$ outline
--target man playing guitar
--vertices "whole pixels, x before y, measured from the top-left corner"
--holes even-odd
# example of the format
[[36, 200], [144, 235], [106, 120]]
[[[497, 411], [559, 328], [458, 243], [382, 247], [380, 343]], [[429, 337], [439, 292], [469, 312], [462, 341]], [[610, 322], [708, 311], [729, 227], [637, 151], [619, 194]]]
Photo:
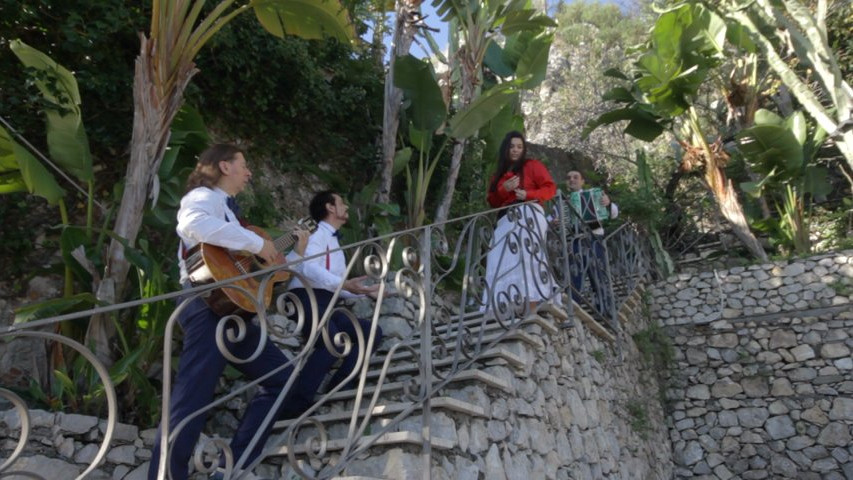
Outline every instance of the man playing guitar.
[[[191, 287], [186, 262], [187, 252], [200, 243], [221, 247], [230, 250], [251, 252], [269, 265], [281, 262], [285, 259], [274, 243], [240, 224], [233, 198], [247, 186], [252, 176], [242, 151], [233, 145], [217, 144], [203, 151], [187, 183], [187, 192], [183, 198], [177, 216], [178, 224], [176, 229], [181, 241], [179, 256], [182, 286]], [[181, 313], [178, 320], [183, 330], [183, 343], [178, 370], [172, 387], [169, 418], [170, 436], [181, 421], [206, 406], [212, 401], [219, 378], [228, 362], [217, 345], [216, 331], [221, 315], [214, 313], [202, 298], [194, 298]], [[292, 373], [292, 367], [281, 368], [289, 359], [267, 338], [261, 353], [251, 362], [232, 362], [233, 366], [251, 380], [278, 370], [260, 383], [230, 444], [235, 463], [239, 461], [256, 433], [261, 437], [241, 465], [249, 465], [261, 451], [274, 421], [262, 432], [259, 428]], [[160, 468], [161, 436], [158, 430], [149, 470], [149, 479], [168, 478], [183, 480], [188, 479], [188, 463], [207, 418], [206, 412], [191, 419], [170, 443], [165, 468], [169, 473], [164, 475]], [[231, 355], [240, 358], [250, 358], [259, 346], [261, 329], [256, 323], [248, 322], [244, 338], [235, 342], [230, 341], [227, 329], [222, 339]], [[293, 257], [304, 254], [308, 232], [298, 232]]]

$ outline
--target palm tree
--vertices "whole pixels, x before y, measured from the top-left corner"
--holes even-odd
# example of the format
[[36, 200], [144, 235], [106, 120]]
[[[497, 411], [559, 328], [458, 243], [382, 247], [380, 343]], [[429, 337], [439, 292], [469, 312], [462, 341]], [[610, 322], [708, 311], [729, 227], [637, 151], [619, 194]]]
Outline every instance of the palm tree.
[[[140, 53], [136, 60], [133, 91], [134, 115], [130, 157], [121, 201], [113, 229], [118, 236], [129, 244], [133, 244], [140, 229], [146, 197], [155, 202], [159, 192], [157, 171], [169, 141], [171, 123], [184, 101], [184, 93], [192, 78], [198, 71], [194, 62], [196, 55], [213, 36], [238, 15], [253, 10], [261, 25], [272, 34], [281, 37], [287, 33], [310, 39], [332, 36], [348, 42], [355, 36], [346, 11], [337, 0], [222, 0], [200, 20], [205, 0], [153, 0], [151, 28], [148, 36], [140, 32]], [[114, 238], [109, 247], [103, 279], [97, 287], [97, 297], [110, 304], [121, 298], [125, 281], [130, 265], [124, 254], [124, 243]], [[100, 358], [108, 357], [112, 326], [110, 319], [101, 317], [91, 319], [87, 336]]]

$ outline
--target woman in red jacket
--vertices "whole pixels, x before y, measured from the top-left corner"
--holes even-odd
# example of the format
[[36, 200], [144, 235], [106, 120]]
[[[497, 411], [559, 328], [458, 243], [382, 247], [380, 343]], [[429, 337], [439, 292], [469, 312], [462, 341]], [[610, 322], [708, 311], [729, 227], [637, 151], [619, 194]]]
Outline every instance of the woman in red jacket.
[[516, 207], [502, 209], [498, 213], [498, 219], [487, 260], [486, 277], [487, 283], [486, 308], [502, 316], [529, 305], [531, 313], [544, 300], [559, 299], [557, 288], [549, 269], [545, 245], [547, 222], [542, 205], [556, 194], [556, 185], [545, 166], [538, 159], [529, 159], [526, 155], [526, 141], [521, 133], [513, 131], [506, 135], [500, 147], [497, 171], [492, 179], [487, 195], [488, 203], [495, 208], [506, 207], [516, 204], [524, 204]]

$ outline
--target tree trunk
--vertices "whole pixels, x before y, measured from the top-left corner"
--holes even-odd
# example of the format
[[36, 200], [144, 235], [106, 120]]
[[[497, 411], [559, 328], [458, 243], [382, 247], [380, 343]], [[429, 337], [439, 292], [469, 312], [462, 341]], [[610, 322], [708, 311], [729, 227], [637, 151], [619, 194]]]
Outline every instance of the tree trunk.
[[[457, 182], [462, 159], [467, 142], [467, 139], [461, 139], [454, 146], [450, 167], [446, 181], [443, 195], [436, 210], [435, 223], [441, 223], [448, 220], [456, 183]], [[457, 111], [465, 108], [473, 101], [476, 88], [479, 80], [478, 75], [479, 66], [475, 62], [463, 60], [461, 67], [462, 75], [462, 92], [460, 105]], [[468, 44], [465, 47], [467, 53]]]
[[[183, 93], [191, 78], [197, 71], [192, 62], [177, 69], [176, 79], [171, 88], [162, 86], [170, 72], [163, 67], [171, 52], [157, 50], [156, 42], [140, 34], [141, 49], [135, 63], [134, 88], [134, 115], [130, 159], [127, 169], [123, 193], [113, 230], [115, 234], [127, 241], [128, 245], [134, 245], [141, 226], [146, 200], [150, 188], [155, 201], [158, 188], [157, 172], [169, 140], [171, 123], [183, 102]], [[121, 300], [130, 265], [124, 253], [124, 244], [114, 239], [110, 242], [103, 279], [97, 287], [97, 296], [99, 300], [112, 304]], [[99, 314], [91, 319], [87, 332], [87, 344], [94, 345], [95, 353], [100, 359], [108, 359], [110, 349], [110, 342], [115, 332], [111, 317]]]
[[768, 260], [767, 254], [751, 231], [739, 200], [730, 180], [725, 178], [721, 168], [709, 165], [706, 168], [705, 178], [723, 215], [731, 224], [735, 234], [754, 256], [764, 262]]
[[413, 19], [419, 11], [419, 7], [408, 0], [398, 0], [395, 8], [396, 14], [395, 26], [391, 49], [391, 57], [385, 79], [385, 88], [383, 122], [382, 149], [382, 167], [379, 184], [376, 195], [376, 203], [389, 203], [393, 177], [393, 166], [396, 149], [396, 139], [399, 123], [399, 116], [402, 100], [402, 91], [394, 86], [394, 66], [396, 62], [396, 57], [406, 55], [409, 51], [417, 29], [413, 23]]

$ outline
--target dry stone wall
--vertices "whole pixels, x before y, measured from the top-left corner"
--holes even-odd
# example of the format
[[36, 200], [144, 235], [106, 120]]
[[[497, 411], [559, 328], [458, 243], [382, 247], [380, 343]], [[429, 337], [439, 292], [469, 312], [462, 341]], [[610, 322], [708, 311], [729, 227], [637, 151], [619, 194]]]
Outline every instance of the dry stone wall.
[[[432, 435], [453, 441], [450, 448], [433, 448], [431, 459], [432, 477], [441, 480], [487, 478], [491, 480], [542, 479], [626, 479], [651, 480], [672, 478], [672, 454], [656, 376], [629, 336], [648, 325], [642, 317], [629, 322], [618, 346], [601, 340], [575, 319], [571, 328], [550, 330], [537, 323], [524, 327], [528, 334], [542, 341], [539, 346], [521, 342], [507, 345], [522, 362], [520, 367], [495, 358], [478, 367], [510, 386], [507, 390], [471, 381], [446, 388], [440, 394], [480, 406], [483, 412], [475, 416], [453, 411], [434, 411], [431, 420]], [[106, 424], [95, 417], [34, 412], [34, 431], [24, 455], [15, 469], [36, 470], [47, 478], [66, 478], [62, 472], [81, 472], [94, 456]], [[137, 480], [145, 476], [155, 429], [140, 431], [134, 426], [121, 425], [112, 450], [92, 478]], [[399, 447], [374, 448], [362, 459], [352, 465], [345, 474], [398, 480], [422, 478], [423, 461], [419, 446], [404, 445]], [[10, 411], [0, 414], [0, 458], [6, 458], [14, 447], [19, 429], [17, 413]], [[217, 430], [227, 436], [245, 402], [236, 402], [217, 416]], [[415, 414], [399, 428], [420, 432], [421, 418]], [[400, 315], [390, 312], [384, 325], [391, 331]], [[276, 466], [261, 466], [262, 473], [276, 474], [283, 470]]]
[[651, 314], [662, 320], [677, 350], [668, 393], [672, 408], [670, 435], [676, 464], [675, 478], [724, 479], [737, 478], [750, 479], [781, 478], [838, 480], [853, 479], [853, 307], [853, 251], [836, 254], [694, 275], [675, 276], [650, 288]]

